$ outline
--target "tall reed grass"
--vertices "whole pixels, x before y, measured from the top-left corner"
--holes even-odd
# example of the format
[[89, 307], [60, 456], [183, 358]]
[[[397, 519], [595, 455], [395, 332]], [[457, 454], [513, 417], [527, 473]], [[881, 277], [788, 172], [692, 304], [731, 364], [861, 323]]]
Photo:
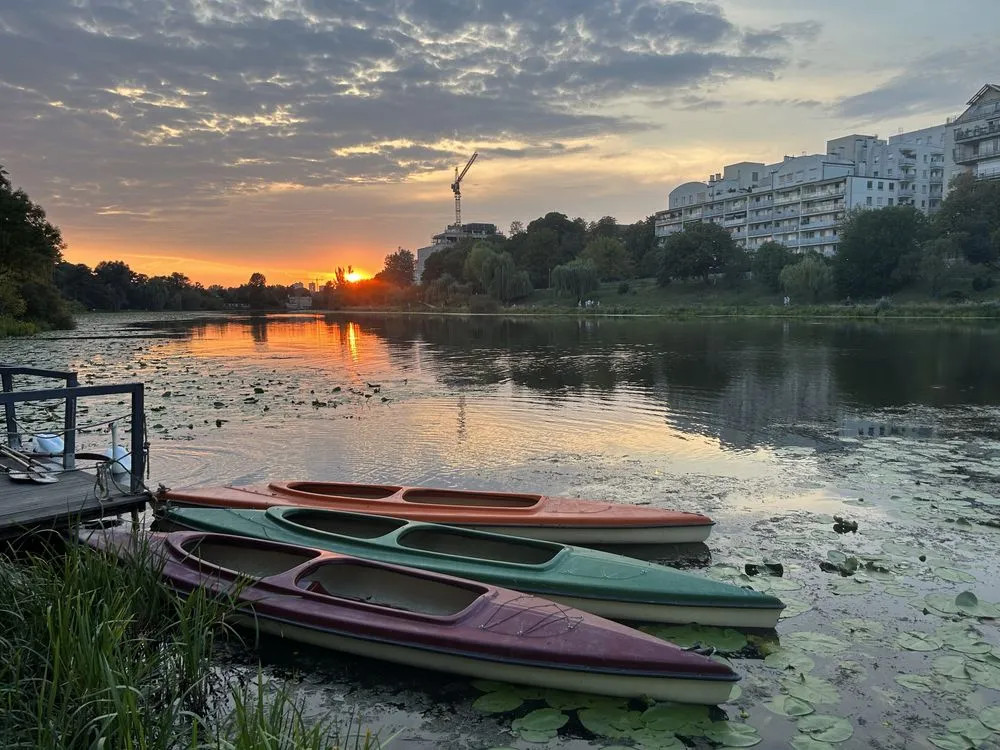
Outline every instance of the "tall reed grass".
[[[260, 671], [253, 686], [229, 677], [216, 655], [216, 637], [225, 631], [225, 619], [234, 605], [197, 592], [184, 598], [176, 596], [159, 580], [157, 564], [140, 541], [132, 558], [125, 563], [80, 545], [71, 545], [64, 551], [15, 559], [0, 555], [0, 747], [48, 750], [200, 750], [204, 749], [327, 750], [344, 748], [342, 728], [334, 717], [308, 721], [291, 685], [266, 681]], [[346, 746], [369, 749], [378, 743], [373, 736], [355, 733]]]

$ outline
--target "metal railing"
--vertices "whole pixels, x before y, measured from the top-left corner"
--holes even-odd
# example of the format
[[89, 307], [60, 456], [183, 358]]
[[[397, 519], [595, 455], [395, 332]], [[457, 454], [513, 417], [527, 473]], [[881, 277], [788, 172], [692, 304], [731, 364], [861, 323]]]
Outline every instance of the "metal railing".
[[977, 139], [1000, 133], [1000, 122], [994, 121], [987, 124], [955, 129], [954, 134], [954, 139], [956, 143]]
[[[79, 386], [77, 373], [16, 366], [0, 366], [0, 381], [2, 388], [0, 403], [4, 409], [8, 446], [20, 450], [21, 444], [16, 413], [16, 404], [20, 403], [59, 399], [64, 399], [63, 470], [75, 469], [77, 424], [76, 420], [77, 402], [79, 398], [123, 394], [131, 394], [131, 404], [130, 491], [137, 494], [145, 488], [142, 479], [145, 468], [145, 441], [144, 384], [136, 383]], [[65, 388], [40, 389], [20, 391], [14, 390], [13, 378], [18, 375], [64, 380]]]

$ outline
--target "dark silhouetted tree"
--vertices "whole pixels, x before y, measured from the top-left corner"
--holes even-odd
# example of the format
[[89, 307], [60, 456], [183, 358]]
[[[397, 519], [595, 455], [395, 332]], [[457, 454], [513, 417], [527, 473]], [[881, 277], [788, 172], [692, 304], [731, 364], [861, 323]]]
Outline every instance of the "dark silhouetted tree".
[[751, 262], [751, 271], [755, 280], [759, 282], [769, 290], [776, 293], [782, 289], [779, 277], [783, 269], [795, 261], [795, 256], [786, 246], [776, 242], [768, 241], [759, 246], [754, 252]]
[[837, 291], [842, 297], [871, 298], [892, 293], [910, 281], [916, 264], [912, 260], [919, 255], [920, 242], [925, 239], [926, 219], [917, 209], [909, 206], [895, 206], [872, 210], [860, 210], [851, 214], [841, 230], [841, 241], [833, 263]]

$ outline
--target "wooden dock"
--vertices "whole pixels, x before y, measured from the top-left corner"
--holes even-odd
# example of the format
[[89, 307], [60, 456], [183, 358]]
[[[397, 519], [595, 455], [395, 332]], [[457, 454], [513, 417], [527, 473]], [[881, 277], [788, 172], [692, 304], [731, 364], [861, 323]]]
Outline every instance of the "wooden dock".
[[[0, 364], [0, 404], [3, 410], [9, 456], [20, 455], [22, 441], [26, 437], [17, 419], [17, 404], [59, 399], [64, 401], [64, 414], [59, 434], [64, 441], [63, 453], [46, 460], [47, 468], [58, 481], [51, 483], [12, 480], [7, 470], [23, 471], [23, 467], [6, 454], [0, 452], [0, 539], [18, 536], [28, 532], [43, 529], [65, 530], [82, 521], [142, 511], [152, 498], [142, 481], [149, 444], [145, 442], [144, 387], [141, 383], [110, 385], [80, 386], [76, 373]], [[80, 398], [128, 394], [131, 398], [130, 421], [131, 431], [129, 456], [132, 469], [113, 482], [109, 479], [99, 484], [97, 470], [76, 468], [77, 403]], [[14, 386], [14, 376], [62, 380], [66, 387], [18, 391]], [[111, 470], [105, 461], [104, 471]]]
[[[96, 485], [97, 476], [94, 472], [79, 469], [55, 474], [59, 481], [50, 484], [16, 481], [9, 478], [4, 469], [0, 469], [0, 509], [0, 539], [10, 538], [41, 529], [65, 530], [76, 522], [133, 512], [142, 512], [151, 498], [147, 493], [124, 494], [112, 486], [107, 497], [99, 497]], [[22, 468], [0, 455], [0, 466], [17, 470]]]

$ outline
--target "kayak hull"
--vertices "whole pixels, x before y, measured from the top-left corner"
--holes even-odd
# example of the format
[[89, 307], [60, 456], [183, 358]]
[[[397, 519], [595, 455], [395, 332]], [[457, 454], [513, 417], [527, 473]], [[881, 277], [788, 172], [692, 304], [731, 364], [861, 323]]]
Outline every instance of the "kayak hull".
[[262, 509], [277, 505], [290, 505], [384, 515], [431, 523], [438, 523], [579, 545], [658, 544], [703, 542], [709, 537], [714, 521], [702, 514], [583, 499], [527, 494], [437, 489], [432, 488], [321, 482], [273, 482], [265, 486], [191, 488], [161, 491], [159, 499], [176, 505]]
[[560, 670], [538, 666], [498, 662], [490, 662], [454, 655], [436, 654], [397, 645], [363, 641], [271, 619], [243, 617], [236, 623], [246, 628], [322, 648], [424, 669], [461, 675], [472, 678], [624, 698], [647, 697], [656, 700], [705, 705], [718, 705], [728, 701], [733, 688], [733, 682], [712, 681]]
[[536, 595], [615, 620], [686, 624], [693, 623], [754, 629], [774, 629], [784, 605], [776, 597], [672, 568], [601, 551], [527, 538], [493, 534], [460, 527], [415, 522], [383, 516], [275, 505], [265, 511], [224, 508], [166, 508], [160, 517], [171, 526], [293, 544], [475, 580]]
[[[418, 667], [526, 684], [618, 696], [710, 704], [726, 701], [738, 676], [728, 667], [627, 627], [547, 600], [492, 586], [303, 547], [202, 532], [150, 533], [146, 542], [168, 585], [183, 594], [202, 587], [214, 595], [236, 598], [235, 623], [299, 642]], [[94, 547], [128, 557], [142, 541], [123, 531], [104, 531], [88, 534], [84, 540]]]

